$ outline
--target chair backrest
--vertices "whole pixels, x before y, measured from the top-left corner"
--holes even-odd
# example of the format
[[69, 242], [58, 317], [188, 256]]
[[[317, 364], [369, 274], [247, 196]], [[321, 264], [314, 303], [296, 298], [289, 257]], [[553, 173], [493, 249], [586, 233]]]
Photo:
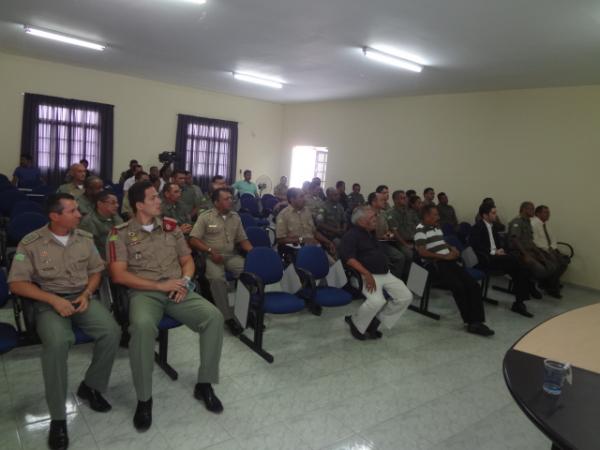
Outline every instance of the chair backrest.
[[429, 271], [418, 264], [413, 262], [411, 265], [407, 282], [407, 286], [409, 290], [420, 297], [423, 297], [426, 288], [429, 275]]
[[251, 194], [243, 194], [240, 198], [240, 205], [241, 209], [247, 210], [250, 214], [254, 215], [258, 215], [260, 213], [258, 204], [258, 200]]
[[4, 306], [8, 300], [9, 296], [9, 291], [6, 274], [4, 270], [0, 268], [0, 308]]
[[56, 188], [52, 186], [48, 185], [40, 185], [33, 188], [32, 193], [37, 194], [48, 195], [56, 192]]
[[16, 242], [20, 241], [25, 235], [42, 227], [48, 223], [48, 218], [44, 215], [37, 213], [29, 212], [25, 212], [11, 219], [7, 227], [7, 234], [10, 239]]
[[329, 271], [329, 265], [327, 257], [324, 250], [320, 247], [316, 246], [308, 246], [308, 245], [301, 248], [296, 256], [295, 265], [298, 268], [303, 269], [311, 273], [315, 279], [321, 279], [326, 277]]
[[464, 250], [465, 246], [456, 235], [445, 235], [444, 238], [445, 242], [449, 245], [456, 247], [458, 250], [462, 252]]
[[461, 252], [461, 256], [466, 267], [468, 268], [472, 268], [478, 265], [479, 261], [477, 256], [475, 252], [472, 247], [468, 246]]
[[467, 222], [460, 222], [457, 234], [460, 240], [465, 244], [467, 244], [468, 240], [471, 231], [472, 225]]
[[443, 224], [441, 228], [444, 235], [445, 236], [451, 235], [455, 235], [455, 230], [452, 224], [446, 223], [444, 224]]
[[244, 271], [252, 273], [258, 276], [263, 281], [264, 285], [272, 284], [280, 281], [283, 275], [283, 267], [280, 256], [272, 248], [256, 247], [249, 252], [246, 257]]
[[261, 198], [261, 202], [264, 209], [269, 211], [273, 210], [275, 206], [279, 201], [276, 197], [271, 194], [264, 194]]
[[253, 226], [249, 227], [245, 229], [246, 234], [253, 247], [266, 247], [271, 248], [271, 242], [267, 233], [264, 228]]
[[11, 219], [15, 217], [20, 214], [27, 212], [33, 212], [44, 215], [44, 210], [42, 206], [38, 203], [34, 201], [28, 200], [23, 200], [25, 201], [20, 201], [15, 204], [12, 209], [10, 215]]
[[9, 216], [12, 209], [16, 203], [27, 200], [26, 194], [15, 189], [7, 189], [7, 190], [0, 192], [0, 214], [5, 216]]
[[249, 227], [257, 227], [257, 222], [255, 218], [249, 213], [244, 212], [240, 212], [239, 215], [243, 226], [246, 231]]

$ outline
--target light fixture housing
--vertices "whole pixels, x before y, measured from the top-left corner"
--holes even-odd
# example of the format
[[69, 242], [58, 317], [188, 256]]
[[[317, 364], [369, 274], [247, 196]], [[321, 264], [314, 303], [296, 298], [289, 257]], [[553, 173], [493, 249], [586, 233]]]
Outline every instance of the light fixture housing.
[[252, 83], [273, 88], [277, 89], [281, 89], [285, 85], [281, 81], [273, 79], [268, 78], [261, 75], [257, 75], [245, 73], [237, 72], [233, 72], [234, 79], [238, 80]]
[[51, 31], [42, 30], [25, 25], [23, 27], [25, 32], [31, 35], [48, 39], [65, 43], [99, 51], [105, 50], [106, 46], [101, 44], [96, 43], [69, 36]]
[[367, 58], [396, 67], [415, 72], [420, 73], [423, 69], [422, 65], [404, 58], [383, 51], [368, 47], [363, 47], [362, 49], [363, 53]]
[[192, 3], [198, 5], [205, 5], [207, 2], [207, 0], [184, 0], [188, 2], [188, 3]]

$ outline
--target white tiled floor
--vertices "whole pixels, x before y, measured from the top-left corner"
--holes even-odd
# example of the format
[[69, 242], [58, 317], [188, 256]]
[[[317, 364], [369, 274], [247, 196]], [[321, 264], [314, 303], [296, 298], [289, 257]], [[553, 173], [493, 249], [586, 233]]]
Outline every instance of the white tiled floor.
[[[485, 305], [489, 324], [497, 334], [488, 339], [466, 334], [462, 329], [454, 303], [446, 292], [434, 291], [430, 307], [444, 316], [438, 322], [408, 311], [393, 331], [384, 331], [384, 338], [378, 341], [358, 342], [351, 338], [342, 316], [357, 308], [357, 302], [345, 308], [327, 309], [320, 318], [304, 313], [268, 318], [265, 346], [276, 358], [271, 366], [230, 335], [225, 338], [221, 368], [222, 380], [215, 390], [225, 405], [225, 412], [218, 416], [209, 413], [192, 396], [198, 361], [196, 336], [184, 327], [171, 331], [170, 362], [179, 371], [180, 379], [172, 382], [158, 367], [154, 372], [154, 424], [148, 432], [140, 434], [133, 429], [132, 416], [136, 405], [126, 350], [120, 349], [107, 395], [114, 408], [109, 414], [95, 413], [79, 402], [74, 393], [89, 362], [91, 344], [76, 346], [70, 353], [69, 431], [72, 449], [177, 449], [242, 450], [293, 449], [365, 450], [370, 449], [457, 449], [549, 449], [550, 443], [525, 417], [511, 399], [501, 375], [502, 358], [505, 352], [524, 332], [552, 315], [598, 301], [600, 294], [568, 286], [563, 300], [531, 300], [527, 305], [536, 316], [532, 320], [509, 312], [510, 298], [498, 291], [491, 294], [502, 301], [499, 306]], [[46, 449], [48, 420], [39, 363], [39, 346], [13, 350], [0, 358], [0, 449]], [[0, 320], [10, 321], [11, 312], [6, 309], [0, 312]]]

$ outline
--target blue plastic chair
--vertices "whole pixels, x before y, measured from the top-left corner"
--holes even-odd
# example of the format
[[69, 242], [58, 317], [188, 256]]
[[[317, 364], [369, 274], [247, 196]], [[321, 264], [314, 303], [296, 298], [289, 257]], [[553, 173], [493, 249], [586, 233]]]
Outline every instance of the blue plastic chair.
[[37, 202], [29, 200], [23, 200], [25, 201], [20, 201], [15, 204], [12, 209], [10, 215], [11, 219], [22, 213], [30, 212], [37, 213], [43, 215], [44, 211], [43, 207]]
[[[18, 345], [18, 335], [17, 331], [13, 325], [8, 323], [0, 322], [0, 354], [6, 353]], [[0, 308], [6, 304], [9, 298], [9, 290], [5, 272], [0, 269]]]
[[456, 233], [453, 225], [448, 223], [444, 223], [441, 228], [444, 235], [444, 236], [455, 235]]
[[261, 203], [264, 211], [270, 214], [279, 201], [276, 197], [271, 194], [264, 194], [261, 198]]
[[266, 247], [271, 248], [272, 246], [267, 232], [263, 228], [255, 226], [251, 226], [245, 229], [246, 234], [253, 247]]
[[9, 243], [17, 244], [25, 235], [42, 227], [48, 223], [48, 218], [44, 215], [33, 212], [24, 212], [11, 219], [8, 224], [7, 229], [7, 235], [9, 239]]
[[348, 305], [352, 300], [352, 295], [344, 289], [333, 287], [317, 286], [317, 281], [326, 277], [329, 272], [329, 263], [325, 252], [321, 247], [315, 246], [304, 246], [298, 252], [295, 263], [295, 268], [302, 282], [302, 288], [298, 294], [307, 301], [325, 307], [334, 307]]
[[447, 244], [456, 247], [461, 253], [465, 248], [465, 246], [457, 236], [453, 235], [446, 235], [445, 234], [444, 239]]
[[258, 227], [258, 223], [256, 219], [250, 213], [244, 212], [240, 212], [239, 215], [243, 226], [246, 231], [249, 227]]
[[40, 185], [34, 188], [33, 187], [32, 193], [35, 194], [45, 195], [46, 196], [52, 194], [56, 192], [56, 187], [48, 185]]
[[10, 188], [0, 192], [0, 214], [4, 216], [10, 216], [12, 209], [16, 203], [27, 200], [26, 194], [20, 191], [15, 188]]
[[250, 303], [249, 307], [254, 316], [254, 336], [252, 340], [243, 334], [239, 336], [240, 340], [268, 362], [273, 363], [273, 356], [263, 349], [263, 330], [265, 313], [276, 314], [289, 314], [303, 310], [305, 306], [304, 300], [295, 295], [284, 292], [265, 292], [265, 286], [279, 282], [283, 275], [283, 266], [279, 255], [272, 248], [258, 247], [250, 251], [246, 257], [244, 272], [240, 276], [240, 280], [250, 292]]
[[265, 219], [259, 208], [258, 199], [250, 194], [243, 194], [240, 198], [240, 211], [249, 213], [251, 215], [256, 219], [258, 226], [265, 226], [265, 227], [269, 225], [269, 221]]
[[472, 226], [469, 223], [465, 222], [461, 222], [459, 225], [457, 233], [456, 233], [458, 237], [464, 245], [467, 245]]

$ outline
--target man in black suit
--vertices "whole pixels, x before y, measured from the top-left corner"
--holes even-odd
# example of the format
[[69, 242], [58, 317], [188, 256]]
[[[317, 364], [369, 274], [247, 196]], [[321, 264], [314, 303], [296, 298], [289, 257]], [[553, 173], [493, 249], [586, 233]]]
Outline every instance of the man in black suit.
[[533, 314], [527, 311], [524, 301], [529, 299], [529, 276], [527, 270], [514, 255], [508, 254], [505, 251], [500, 245], [500, 237], [493, 227], [496, 217], [496, 209], [494, 205], [490, 203], [484, 203], [480, 206], [479, 214], [482, 219], [473, 226], [471, 231], [469, 243], [476, 253], [479, 259], [479, 267], [485, 270], [499, 270], [511, 276], [513, 282], [514, 288], [515, 301], [512, 306], [511, 310], [526, 317], [533, 317]]

